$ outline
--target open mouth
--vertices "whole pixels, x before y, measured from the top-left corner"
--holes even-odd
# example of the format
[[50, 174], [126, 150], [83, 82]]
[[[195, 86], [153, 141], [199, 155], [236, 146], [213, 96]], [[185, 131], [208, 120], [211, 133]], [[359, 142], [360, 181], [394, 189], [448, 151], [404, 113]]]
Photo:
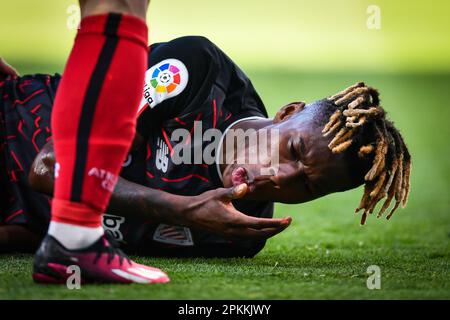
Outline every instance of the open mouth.
[[234, 187], [241, 184], [246, 183], [250, 189], [250, 191], [254, 190], [257, 186], [261, 186], [263, 185], [270, 184], [277, 188], [279, 187], [276, 184], [272, 179], [274, 175], [262, 175], [254, 176], [250, 173], [243, 167], [237, 167], [232, 170], [231, 177], [231, 181]]
[[231, 181], [234, 187], [235, 186], [239, 185], [243, 183], [248, 183], [249, 179], [248, 176], [247, 171], [245, 168], [241, 167], [238, 167], [234, 169], [231, 174]]

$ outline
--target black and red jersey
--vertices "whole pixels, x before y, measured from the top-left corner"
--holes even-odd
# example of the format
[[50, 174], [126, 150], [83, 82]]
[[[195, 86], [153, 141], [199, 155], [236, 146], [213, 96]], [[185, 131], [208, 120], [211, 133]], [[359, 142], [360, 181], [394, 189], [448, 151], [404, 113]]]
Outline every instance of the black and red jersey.
[[[201, 160], [188, 163], [176, 164], [171, 156], [178, 141], [171, 141], [174, 130], [183, 129], [193, 135], [214, 128], [224, 132], [233, 122], [250, 117], [268, 117], [264, 105], [249, 79], [229, 57], [210, 41], [202, 37], [191, 36], [151, 45], [142, 100], [139, 109], [137, 131], [145, 138], [145, 144], [131, 151], [123, 165], [121, 176], [131, 181], [153, 188], [176, 194], [191, 196], [223, 186], [215, 163], [205, 163]], [[8, 96], [0, 101], [3, 123], [1, 128], [2, 158], [6, 170], [2, 170], [1, 188], [2, 205], [0, 218], [3, 223], [24, 223], [45, 233], [50, 214], [48, 199], [31, 190], [27, 184], [27, 172], [39, 149], [50, 139], [51, 133], [49, 127], [52, 102], [59, 79], [59, 75], [53, 76], [39, 75], [7, 80], [0, 87], [0, 94]], [[197, 255], [253, 255], [264, 246], [264, 242], [245, 241], [234, 243], [199, 230], [161, 224], [154, 221], [145, 221], [117, 216], [112, 212], [106, 212], [103, 225], [128, 249], [140, 253], [158, 254]], [[236, 208], [250, 216], [273, 217], [273, 202], [234, 201]], [[192, 155], [208, 146], [210, 142], [200, 141], [200, 147], [190, 140]], [[25, 135], [20, 134], [26, 126]]]
[[18, 77], [10, 77], [4, 80], [0, 80], [0, 224], [18, 224], [25, 225], [33, 231], [42, 234], [46, 232], [50, 214], [50, 199], [32, 190], [28, 183], [28, 172], [35, 157], [41, 149], [51, 138], [50, 118], [53, 102], [60, 77], [59, 75], [52, 76], [39, 74], [30, 76]]

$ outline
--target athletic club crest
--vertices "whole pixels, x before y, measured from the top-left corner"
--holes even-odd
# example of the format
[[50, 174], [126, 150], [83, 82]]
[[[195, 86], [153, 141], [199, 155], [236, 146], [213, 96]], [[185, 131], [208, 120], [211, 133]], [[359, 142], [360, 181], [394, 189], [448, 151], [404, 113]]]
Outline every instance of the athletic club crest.
[[152, 108], [163, 101], [179, 94], [184, 90], [188, 82], [188, 72], [186, 67], [180, 60], [174, 59], [166, 59], [153, 66], [146, 72], [143, 98], [141, 101], [139, 108], [139, 114], [148, 107]]

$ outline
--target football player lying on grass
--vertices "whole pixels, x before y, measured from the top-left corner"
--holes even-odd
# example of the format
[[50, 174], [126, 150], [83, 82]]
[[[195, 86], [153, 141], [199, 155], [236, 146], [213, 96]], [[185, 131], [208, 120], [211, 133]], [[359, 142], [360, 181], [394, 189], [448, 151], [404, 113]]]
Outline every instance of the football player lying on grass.
[[[272, 219], [274, 202], [303, 203], [336, 192], [349, 190], [364, 184], [364, 194], [357, 209], [362, 211], [362, 225], [380, 200], [385, 200], [377, 216], [383, 215], [393, 201], [392, 209], [386, 215], [389, 219], [399, 205], [406, 205], [409, 191], [410, 155], [400, 133], [386, 117], [386, 113], [380, 105], [377, 91], [363, 83], [358, 83], [328, 98], [311, 103], [293, 102], [281, 108], [273, 119], [268, 118], [264, 105], [247, 76], [214, 44], [202, 37], [183, 37], [169, 42], [151, 45], [149, 64], [133, 147], [124, 163], [121, 175], [102, 223], [128, 252], [146, 255], [252, 257], [264, 247], [266, 239], [284, 230], [291, 222], [290, 218]], [[1, 210], [0, 245], [3, 251], [33, 249], [45, 233], [50, 217], [50, 202], [47, 196], [52, 196], [55, 163], [51, 139], [50, 120], [53, 98], [60, 79], [58, 75], [33, 75], [24, 77], [10, 76], [0, 82], [1, 126]], [[208, 163], [204, 161], [178, 164], [174, 157], [181, 142], [196, 155], [206, 151], [214, 139], [198, 141], [196, 133], [204, 134], [211, 129], [218, 129], [220, 134], [215, 162]], [[247, 132], [277, 132], [278, 142], [269, 137], [265, 146], [251, 143], [246, 138], [243, 145], [228, 147], [227, 137], [238, 129]], [[273, 148], [275, 142], [278, 150], [275, 154], [268, 152], [266, 157], [250, 157], [263, 147]], [[180, 142], [172, 135], [178, 128], [189, 132], [188, 141]], [[95, 171], [89, 172], [109, 182], [106, 173]], [[4, 73], [14, 73], [13, 69], [4, 66]], [[241, 159], [259, 159], [251, 164]], [[225, 158], [231, 155], [231, 161], [219, 161]], [[66, 121], [72, 121], [69, 113]]]

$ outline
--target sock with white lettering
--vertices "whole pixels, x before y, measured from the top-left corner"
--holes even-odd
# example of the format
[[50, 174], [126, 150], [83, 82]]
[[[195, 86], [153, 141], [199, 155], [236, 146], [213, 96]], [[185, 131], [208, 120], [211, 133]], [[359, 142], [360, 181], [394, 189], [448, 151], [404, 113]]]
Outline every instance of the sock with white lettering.
[[[111, 13], [83, 18], [72, 50], [59, 85], [52, 113], [52, 129], [56, 161], [54, 198], [52, 204], [52, 222], [83, 227], [73, 229], [60, 227], [60, 224], [52, 224], [51, 231], [56, 238], [72, 247], [79, 247], [81, 243], [86, 244], [93, 243], [100, 234], [102, 218], [118, 178], [119, 173], [134, 136], [137, 110], [142, 94], [147, 63], [147, 27], [145, 21], [133, 16]], [[61, 228], [71, 235], [65, 236]], [[81, 240], [86, 234], [86, 241]], [[79, 242], [72, 237], [80, 238]]]

